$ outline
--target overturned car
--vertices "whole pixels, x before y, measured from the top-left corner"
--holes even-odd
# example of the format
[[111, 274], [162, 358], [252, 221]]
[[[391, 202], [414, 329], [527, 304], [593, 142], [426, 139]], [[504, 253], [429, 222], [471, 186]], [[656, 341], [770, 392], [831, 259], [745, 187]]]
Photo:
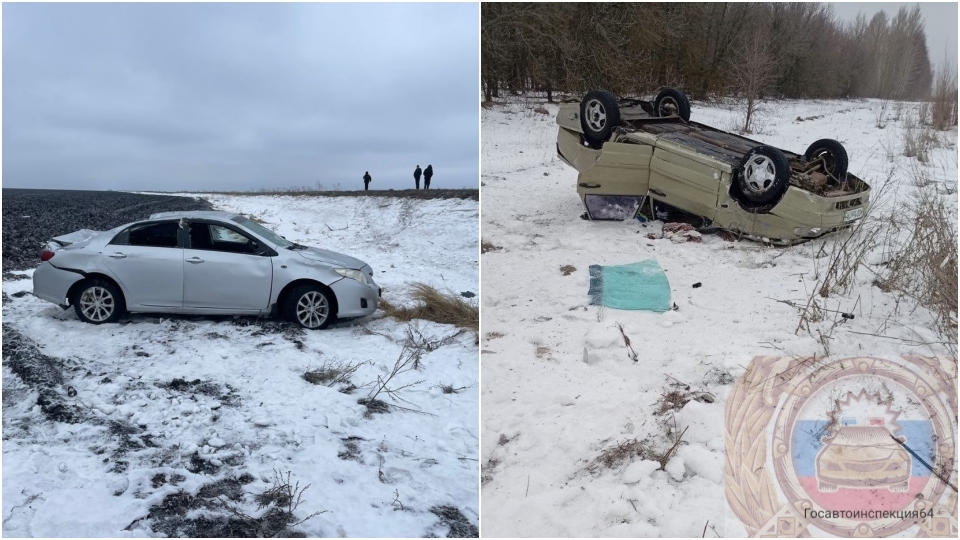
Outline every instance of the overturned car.
[[836, 140], [822, 139], [810, 144], [803, 156], [689, 120], [691, 108], [686, 94], [674, 88], [663, 89], [653, 102], [631, 99], [620, 100], [606, 91], [590, 91], [582, 100], [562, 102], [557, 117], [558, 128], [557, 149], [560, 158], [579, 171], [577, 190], [586, 209], [585, 220], [630, 220], [639, 213], [655, 216], [675, 211], [698, 218], [700, 227], [722, 229], [754, 239], [777, 244], [794, 244], [851, 226], [864, 217], [869, 206], [870, 186], [847, 171], [848, 157], [845, 148]]

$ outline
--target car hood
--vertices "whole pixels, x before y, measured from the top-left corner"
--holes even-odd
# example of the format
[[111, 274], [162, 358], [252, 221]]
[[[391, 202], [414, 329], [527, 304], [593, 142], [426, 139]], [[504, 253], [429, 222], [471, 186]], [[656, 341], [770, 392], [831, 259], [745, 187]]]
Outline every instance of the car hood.
[[299, 255], [307, 259], [329, 265], [334, 267], [358, 270], [362, 269], [367, 264], [358, 259], [332, 251], [311, 247], [306, 249], [296, 251]]

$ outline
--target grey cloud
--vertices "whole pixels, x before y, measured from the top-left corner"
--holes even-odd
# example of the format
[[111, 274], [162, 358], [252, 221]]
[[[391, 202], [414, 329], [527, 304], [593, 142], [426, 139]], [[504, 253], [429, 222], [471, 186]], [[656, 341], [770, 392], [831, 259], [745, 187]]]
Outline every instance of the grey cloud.
[[468, 4], [20, 4], [3, 6], [3, 180], [6, 187], [149, 189], [240, 189], [340, 183], [346, 189], [357, 188], [364, 170], [370, 170], [378, 188], [409, 188], [413, 166], [432, 162], [437, 170], [436, 184], [448, 187], [477, 187], [478, 174], [478, 8]]

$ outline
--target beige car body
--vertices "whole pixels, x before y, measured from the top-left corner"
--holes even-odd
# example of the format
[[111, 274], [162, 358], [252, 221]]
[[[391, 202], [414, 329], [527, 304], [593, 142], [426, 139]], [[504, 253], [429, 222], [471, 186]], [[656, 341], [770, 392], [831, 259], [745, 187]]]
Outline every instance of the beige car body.
[[834, 436], [824, 438], [824, 446], [817, 455], [815, 463], [818, 483], [820, 492], [835, 492], [840, 487], [856, 489], [873, 489], [886, 488], [894, 492], [908, 491], [911, 474], [911, 459], [908, 453], [895, 442], [886, 428], [875, 426], [842, 426]]
[[[634, 129], [617, 129], [612, 137], [597, 150], [584, 142], [579, 103], [561, 103], [557, 118], [558, 125], [557, 152], [562, 159], [579, 171], [577, 190], [589, 216], [588, 196], [596, 195], [641, 197], [643, 205], [657, 201], [704, 218], [714, 226], [758, 240], [780, 244], [798, 243], [853, 225], [866, 214], [869, 207], [869, 186], [851, 174], [849, 178], [856, 187], [855, 191], [822, 196], [791, 184], [778, 202], [764, 212], [750, 211], [731, 196], [731, 186], [735, 179], [734, 166], [690, 147], [654, 134]], [[682, 122], [679, 118], [652, 118], [640, 112], [624, 109], [621, 113], [625, 121]], [[788, 160], [801, 159], [799, 154], [783, 151]], [[720, 130], [690, 122], [686, 123], [721, 134]], [[741, 141], [756, 142], [740, 137]]]

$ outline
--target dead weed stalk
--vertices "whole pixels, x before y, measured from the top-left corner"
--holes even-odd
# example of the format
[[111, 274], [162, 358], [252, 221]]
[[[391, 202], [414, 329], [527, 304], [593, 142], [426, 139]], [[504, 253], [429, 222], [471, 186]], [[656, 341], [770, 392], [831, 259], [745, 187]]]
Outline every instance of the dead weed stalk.
[[282, 473], [274, 468], [274, 478], [272, 486], [266, 489], [262, 493], [255, 495], [259, 517], [255, 517], [242, 510], [238, 504], [223, 498], [220, 499], [220, 505], [244, 525], [246, 536], [260, 538], [287, 537], [291, 536], [291, 529], [327, 511], [317, 511], [300, 520], [296, 520], [295, 513], [303, 501], [303, 493], [311, 486], [299, 487], [299, 481], [291, 484], [291, 472]]
[[917, 189], [918, 200], [908, 208], [907, 238], [892, 248], [886, 264], [886, 273], [875, 282], [883, 291], [892, 291], [916, 305], [927, 307], [934, 315], [938, 331], [952, 350], [956, 352], [957, 340], [958, 278], [958, 260], [956, 217], [945, 205], [943, 195], [936, 189]]

